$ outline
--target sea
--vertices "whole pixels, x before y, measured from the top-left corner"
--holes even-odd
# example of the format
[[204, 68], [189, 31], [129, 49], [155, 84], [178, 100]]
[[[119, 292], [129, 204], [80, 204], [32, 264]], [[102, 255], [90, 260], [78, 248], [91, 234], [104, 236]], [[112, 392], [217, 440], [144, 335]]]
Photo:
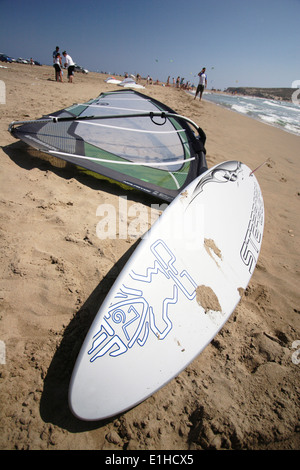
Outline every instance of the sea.
[[300, 136], [300, 104], [295, 103], [255, 97], [233, 95], [221, 94], [214, 92], [204, 92], [202, 99], [209, 101], [226, 108], [258, 120], [273, 126], [278, 127], [287, 132]]

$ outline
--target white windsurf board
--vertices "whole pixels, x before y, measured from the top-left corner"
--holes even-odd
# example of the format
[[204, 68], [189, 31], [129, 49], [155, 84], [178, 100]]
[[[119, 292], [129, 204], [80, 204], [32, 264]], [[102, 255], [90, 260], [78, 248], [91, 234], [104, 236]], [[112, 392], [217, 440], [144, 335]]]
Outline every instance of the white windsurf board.
[[84, 342], [73, 371], [69, 392], [69, 402], [72, 412], [79, 418], [85, 420], [99, 420], [116, 415], [136, 405], [151, 395], [180, 373], [211, 341], [231, 315], [239, 301], [254, 271], [261, 247], [264, 223], [264, 208], [262, 195], [256, 177], [246, 165], [236, 161], [229, 161], [213, 167], [197, 178], [176, 197], [142, 240], [116, 280], [96, 316]]

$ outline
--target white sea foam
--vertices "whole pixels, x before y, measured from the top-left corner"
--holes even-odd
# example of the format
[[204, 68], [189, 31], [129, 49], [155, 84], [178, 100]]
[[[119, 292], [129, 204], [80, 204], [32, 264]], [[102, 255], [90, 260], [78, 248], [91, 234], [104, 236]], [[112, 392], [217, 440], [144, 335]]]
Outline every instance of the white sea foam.
[[232, 105], [232, 109], [236, 111], [241, 113], [246, 114], [248, 113], [248, 111], [247, 107], [239, 105]]
[[258, 116], [260, 119], [269, 123], [274, 123], [278, 122], [277, 118], [275, 116], [260, 114]]
[[284, 105], [277, 103], [279, 102], [275, 102], [271, 100], [266, 100], [262, 102], [264, 103], [262, 104], [266, 104], [268, 106], [278, 107], [282, 108], [283, 106]]
[[300, 129], [298, 126], [298, 128], [289, 124], [288, 123], [285, 127], [285, 129], [300, 136]]

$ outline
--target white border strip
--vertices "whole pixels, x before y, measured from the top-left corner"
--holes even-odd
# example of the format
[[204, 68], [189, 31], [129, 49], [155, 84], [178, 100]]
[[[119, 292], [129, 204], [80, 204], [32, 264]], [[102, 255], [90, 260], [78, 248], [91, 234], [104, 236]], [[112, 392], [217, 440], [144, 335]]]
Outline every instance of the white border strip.
[[122, 127], [115, 126], [93, 122], [86, 120], [88, 121], [78, 121], [77, 124], [84, 125], [90, 125], [120, 130], [125, 131], [154, 134], [171, 134], [184, 133], [185, 131], [184, 129], [168, 131], [153, 131], [147, 130], [137, 129]]
[[90, 157], [73, 154], [62, 152], [50, 150], [49, 149], [48, 153], [59, 156], [65, 156], [72, 157], [80, 159], [85, 159], [100, 162], [118, 164], [124, 165], [147, 166], [155, 168], [155, 167], [162, 166], [174, 166], [179, 164], [183, 164], [187, 162], [195, 160], [195, 158], [194, 157], [187, 159], [174, 161], [158, 162], [154, 162], [150, 163], [146, 162], [135, 162], [123, 161], [125, 162], [105, 159], [101, 159], [96, 157]]

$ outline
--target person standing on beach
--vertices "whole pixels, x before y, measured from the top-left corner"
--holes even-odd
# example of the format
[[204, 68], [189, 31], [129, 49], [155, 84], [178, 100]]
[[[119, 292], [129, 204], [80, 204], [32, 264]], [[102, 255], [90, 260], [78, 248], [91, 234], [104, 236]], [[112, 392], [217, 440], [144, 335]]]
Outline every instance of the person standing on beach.
[[63, 81], [62, 76], [62, 62], [60, 53], [58, 52], [56, 55], [54, 66], [56, 74], [56, 81]]
[[[59, 46], [56, 46], [56, 49], [54, 50], [52, 54], [53, 60], [53, 66], [55, 69], [56, 56], [59, 51]], [[56, 79], [56, 68], [55, 70], [55, 81]]]
[[64, 66], [68, 68], [68, 79], [69, 83], [73, 83], [73, 79], [75, 67], [75, 64], [72, 59], [70, 55], [65, 51], [64, 50], [63, 55], [65, 58], [66, 62], [65, 62]]
[[200, 94], [200, 101], [204, 90], [206, 86], [207, 88], [207, 77], [206, 72], [205, 74], [206, 69], [204, 66], [201, 71], [201, 72], [198, 73], [199, 79], [199, 83], [196, 90], [195, 96], [195, 100], [198, 94], [199, 92]]
[[53, 58], [53, 63], [55, 63], [56, 56], [59, 51], [59, 46], [56, 46], [56, 48], [53, 52], [52, 54]]

